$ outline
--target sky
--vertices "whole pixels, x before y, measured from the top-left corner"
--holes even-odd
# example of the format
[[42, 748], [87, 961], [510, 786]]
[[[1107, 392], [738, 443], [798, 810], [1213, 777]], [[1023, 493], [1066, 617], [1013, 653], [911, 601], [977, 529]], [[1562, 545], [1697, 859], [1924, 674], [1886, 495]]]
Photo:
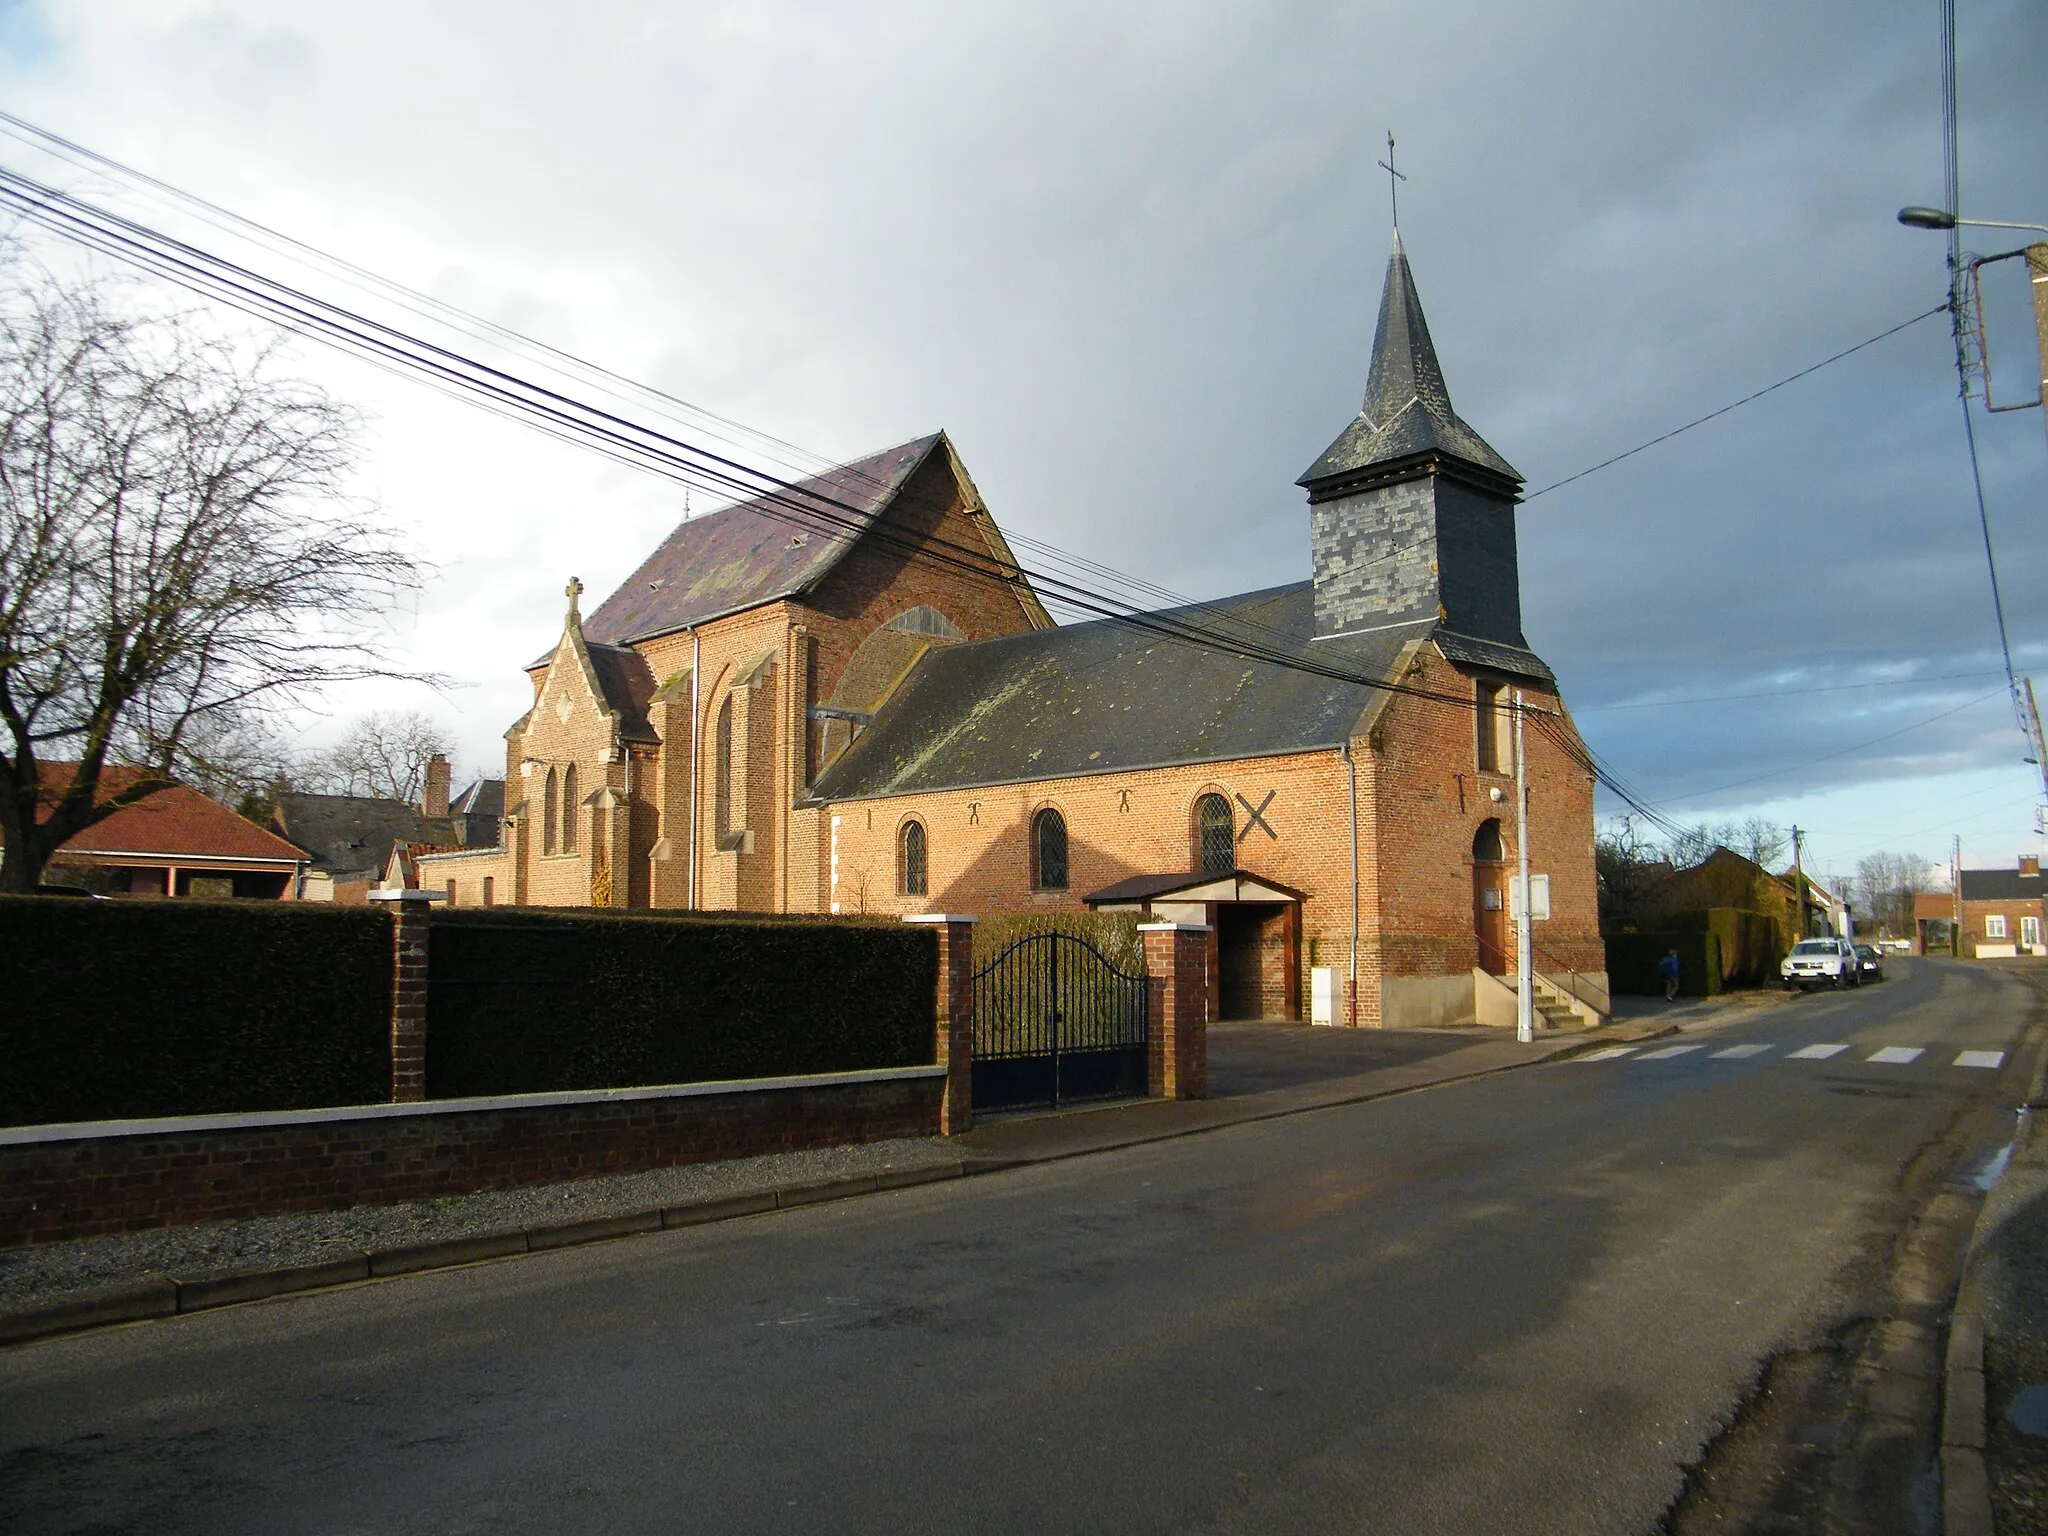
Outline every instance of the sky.
[[[1200, 598], [1307, 577], [1306, 503], [1293, 481], [1359, 408], [1390, 231], [1385, 134], [1396, 134], [1403, 235], [1456, 408], [1539, 490], [1929, 310], [1944, 298], [1943, 236], [1899, 227], [1897, 207], [1942, 200], [1938, 0], [1331, 3], [657, 3], [431, 0], [318, 7], [250, 0], [0, 0], [0, 105], [34, 122], [320, 248], [832, 461], [945, 428], [1005, 530]], [[1881, 849], [1992, 866], [2033, 851], [2040, 784], [2007, 701], [1945, 318], [1937, 316], [1684, 436], [1530, 500], [1518, 514], [1525, 633], [1558, 674], [1586, 741], [1643, 798], [1679, 820], [1797, 822], [1824, 872]], [[502, 770], [502, 734], [530, 696], [521, 666], [553, 642], [572, 573], [600, 598], [685, 514], [681, 490], [306, 345], [291, 362], [366, 413], [360, 485], [436, 573], [393, 627], [399, 658], [456, 680], [447, 693], [372, 685], [333, 695], [303, 729], [315, 745], [364, 708], [420, 708], [448, 723], [465, 766]], [[1958, 0], [1963, 215], [2048, 224], [2048, 10], [2032, 0]], [[2041, 411], [1978, 412], [1986, 496], [2015, 665], [2048, 675], [2048, 436]], [[2010, 262], [1988, 290], [1997, 383], [2030, 395], [2034, 345]], [[230, 250], [228, 238], [69, 171], [63, 183]], [[0, 161], [39, 176], [59, 168], [4, 139]], [[2025, 238], [1981, 229], [1967, 243], [1988, 255]], [[274, 251], [251, 263], [305, 278]]]

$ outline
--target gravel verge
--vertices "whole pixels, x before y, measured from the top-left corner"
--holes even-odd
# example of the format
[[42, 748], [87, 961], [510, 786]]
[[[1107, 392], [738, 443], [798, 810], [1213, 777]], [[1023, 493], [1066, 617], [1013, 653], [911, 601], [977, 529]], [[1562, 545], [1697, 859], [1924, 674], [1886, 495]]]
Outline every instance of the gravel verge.
[[843, 1147], [802, 1151], [401, 1203], [155, 1229], [0, 1252], [0, 1310], [15, 1311], [86, 1299], [95, 1291], [155, 1279], [194, 1280], [267, 1269], [310, 1264], [421, 1243], [521, 1231], [820, 1181], [958, 1162], [959, 1153], [938, 1139], [903, 1139]]

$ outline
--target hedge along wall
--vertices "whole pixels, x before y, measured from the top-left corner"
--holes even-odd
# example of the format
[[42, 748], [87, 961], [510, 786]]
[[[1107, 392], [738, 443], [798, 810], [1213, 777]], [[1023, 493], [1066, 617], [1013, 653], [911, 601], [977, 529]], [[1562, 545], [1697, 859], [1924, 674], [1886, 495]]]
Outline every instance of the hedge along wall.
[[976, 969], [986, 966], [1016, 940], [1043, 933], [1058, 932], [1085, 940], [1095, 946], [1111, 964], [1127, 973], [1143, 975], [1146, 971], [1143, 937], [1137, 927], [1150, 920], [1138, 912], [1069, 911], [1004, 915], [978, 920], [973, 930], [973, 963]]
[[1712, 933], [1719, 939], [1723, 985], [1729, 987], [1769, 986], [1779, 981], [1779, 967], [1787, 948], [1781, 923], [1767, 915], [1739, 909], [1718, 907], [1674, 916], [1668, 925], [1676, 931]]
[[1662, 995], [1665, 984], [1657, 963], [1674, 947], [1680, 957], [1680, 993], [1689, 996], [1714, 996], [1724, 990], [1719, 937], [1708, 931], [1609, 935], [1604, 940], [1611, 993], [1627, 995]]
[[381, 910], [298, 904], [190, 900], [98, 901], [58, 897], [0, 896], [0, 1124], [16, 1125], [335, 1106], [389, 1100], [392, 922]]
[[428, 1097], [440, 1098], [772, 1077], [927, 1064], [934, 1062], [938, 939], [929, 928], [895, 922], [552, 912], [541, 909], [443, 909], [431, 916], [426, 1047]]

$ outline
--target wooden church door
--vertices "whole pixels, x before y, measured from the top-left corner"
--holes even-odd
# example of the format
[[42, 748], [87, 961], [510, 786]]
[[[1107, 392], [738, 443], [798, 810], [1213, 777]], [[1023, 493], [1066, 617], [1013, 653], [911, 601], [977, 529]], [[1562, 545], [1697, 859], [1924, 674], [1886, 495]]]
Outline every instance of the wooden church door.
[[1474, 837], [1472, 858], [1473, 918], [1480, 968], [1498, 976], [1508, 970], [1505, 886], [1505, 859], [1499, 820], [1490, 819], [1481, 825]]

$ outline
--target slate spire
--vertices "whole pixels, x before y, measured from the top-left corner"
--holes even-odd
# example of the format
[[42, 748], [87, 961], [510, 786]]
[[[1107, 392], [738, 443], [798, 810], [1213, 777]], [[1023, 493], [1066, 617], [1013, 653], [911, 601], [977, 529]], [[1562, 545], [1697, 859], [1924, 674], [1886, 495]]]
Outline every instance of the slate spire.
[[1355, 485], [1412, 464], [1418, 472], [1427, 472], [1431, 458], [1468, 469], [1512, 494], [1523, 477], [1453, 410], [1400, 234], [1396, 229], [1388, 262], [1365, 396], [1360, 413], [1298, 482], [1315, 497], [1340, 493]]

